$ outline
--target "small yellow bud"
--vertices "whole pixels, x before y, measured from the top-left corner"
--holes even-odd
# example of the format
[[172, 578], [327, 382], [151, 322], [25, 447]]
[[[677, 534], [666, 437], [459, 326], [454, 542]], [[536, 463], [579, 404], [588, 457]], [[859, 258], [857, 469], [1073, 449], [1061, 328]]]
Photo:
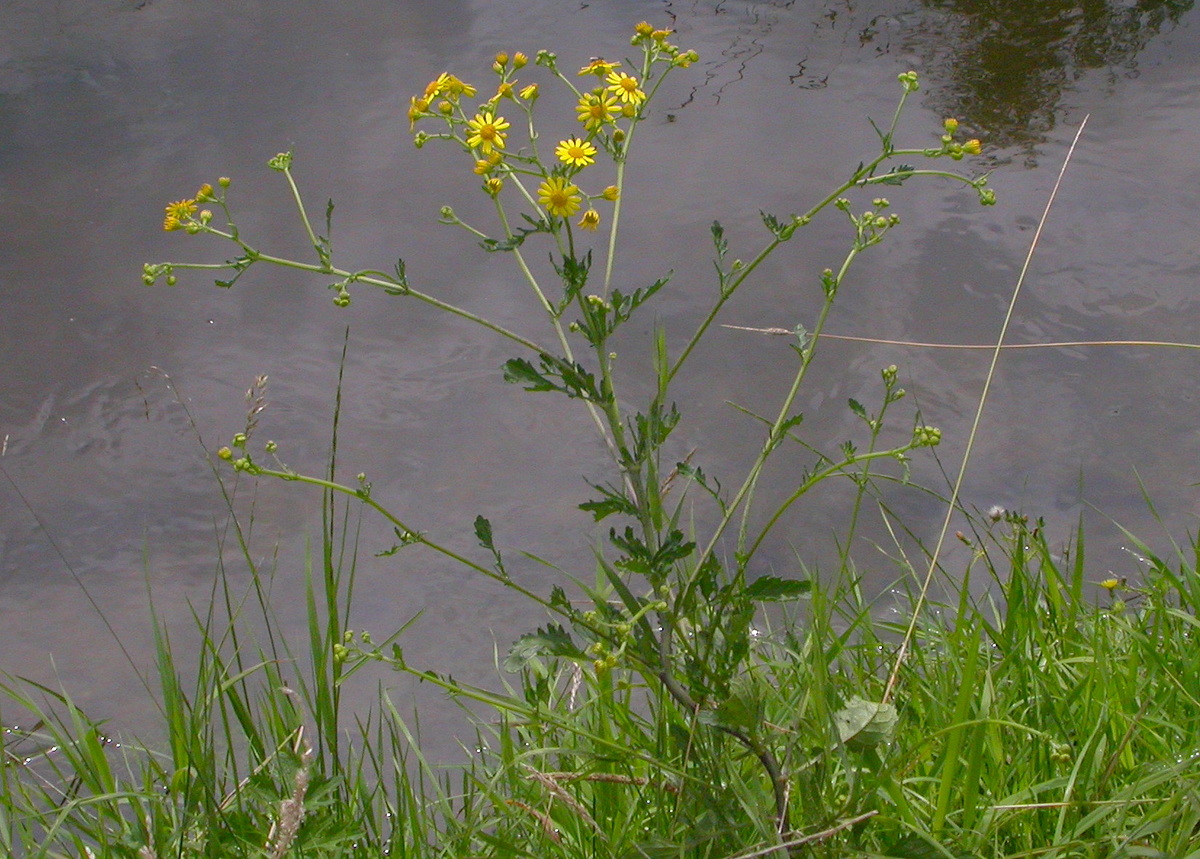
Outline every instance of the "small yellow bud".
[[643, 21], [635, 25], [635, 34], [642, 36], [649, 36], [654, 32], [654, 28], [647, 21]]
[[226, 461], [232, 460], [233, 456], [231, 449], [228, 447], [223, 447], [217, 450], [217, 457]]
[[444, 115], [448, 115], [452, 113], [453, 109], [453, 105], [449, 101], [443, 100], [437, 106], [439, 112]]
[[522, 89], [519, 93], [521, 97], [527, 100], [535, 100], [538, 96], [538, 84], [530, 84]]
[[502, 68], [508, 64], [509, 59], [509, 55], [505, 52], [500, 52], [495, 55], [495, 62]]
[[600, 196], [607, 201], [616, 201], [620, 195], [620, 189], [614, 185], [610, 185], [604, 189]]
[[494, 177], [487, 180], [484, 184], [484, 190], [490, 195], [494, 197], [497, 196], [503, 187], [503, 180], [499, 178]]
[[586, 230], [594, 231], [598, 228], [600, 221], [600, 214], [594, 209], [589, 209], [583, 215], [578, 223], [579, 227]]
[[220, 177], [218, 180], [218, 185], [223, 188], [228, 188], [231, 183], [231, 179], [228, 177]]
[[971, 139], [962, 145], [963, 151], [971, 155], [977, 155], [981, 154], [982, 148], [981, 140], [976, 139]]
[[521, 52], [517, 52], [512, 56], [513, 69], [521, 69], [528, 63], [528, 59], [527, 55]]
[[958, 120], [954, 118], [945, 118], [943, 125], [946, 132], [951, 135], [955, 134], [958, 130], [959, 124]]

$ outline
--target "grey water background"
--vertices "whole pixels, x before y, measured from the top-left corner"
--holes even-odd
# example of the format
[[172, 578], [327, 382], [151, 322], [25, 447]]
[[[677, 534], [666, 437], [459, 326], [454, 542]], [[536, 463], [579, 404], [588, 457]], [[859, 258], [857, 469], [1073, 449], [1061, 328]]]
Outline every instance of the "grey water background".
[[[271, 377], [258, 440], [277, 439], [283, 460], [313, 474], [324, 468], [343, 332], [350, 326], [339, 453], [344, 475], [367, 471], [377, 496], [416, 526], [470, 551], [470, 521], [486, 514], [505, 550], [527, 549], [589, 579], [592, 543], [603, 533], [575, 505], [590, 495], [583, 481], [604, 479], [604, 455], [575, 404], [502, 385], [499, 367], [514, 351], [491, 334], [413, 303], [359, 289], [349, 310], [335, 310], [321, 280], [254, 269], [229, 292], [186, 272], [174, 288], [140, 284], [143, 261], [222, 261], [228, 250], [213, 241], [160, 230], [162, 205], [226, 175], [242, 232], [263, 251], [304, 255], [303, 234], [268, 157], [289, 148], [312, 211], [334, 197], [336, 259], [349, 267], [389, 268], [402, 255], [414, 285], [527, 332], [538, 331], [535, 305], [509, 258], [480, 252], [466, 234], [435, 223], [441, 204], [483, 218], [485, 205], [462, 154], [434, 145], [415, 151], [407, 130], [407, 99], [443, 70], [487, 87], [495, 52], [552, 48], [568, 70], [596, 55], [623, 58], [637, 20], [668, 26], [702, 61], [673, 75], [640, 133], [629, 175], [618, 282], [630, 289], [675, 271], [654, 312], [678, 349], [714, 294], [709, 224], [723, 222], [735, 257], [750, 258], [767, 239], [758, 213], [803, 211], [876, 147], [868, 117], [886, 123], [897, 99], [896, 73], [915, 68], [924, 82], [901, 125], [899, 142], [932, 146], [943, 115], [984, 141], [1000, 205], [987, 209], [946, 181], [888, 190], [903, 226], [857, 264], [828, 327], [834, 333], [920, 341], [985, 344], [994, 340], [1037, 220], [1078, 123], [1091, 116], [1016, 309], [1010, 342], [1111, 339], [1197, 341], [1200, 31], [1192, 2], [1075, 2], [528, 0], [205, 2], [198, 0], [9, 0], [0, 7], [0, 439], [7, 439], [0, 485], [0, 670], [68, 689], [90, 714], [132, 731], [152, 724], [153, 702], [133, 673], [151, 666], [148, 597], [186, 649], [191, 607], [206, 605], [229, 518], [196, 431], [211, 452], [244, 425], [244, 392], [258, 373]], [[1138, 574], [1139, 560], [1109, 516], [1165, 551], [1196, 524], [1198, 353], [1182, 350], [1102, 347], [1008, 352], [1002, 359], [962, 500], [982, 510], [996, 504], [1044, 519], [1058, 542], [1087, 510], [1091, 577]], [[425, 555], [372, 556], [390, 544], [388, 528], [365, 519], [354, 625], [380, 634], [422, 612], [403, 641], [410, 663], [490, 683], [493, 651], [544, 618], [514, 597]], [[809, 436], [829, 449], [860, 432], [844, 401], [876, 401], [879, 368], [895, 362], [911, 394], [894, 412], [902, 430], [914, 405], [945, 433], [941, 461], [955, 469], [987, 368], [988, 354], [826, 341], [800, 404]], [[758, 427], [726, 402], [770, 412], [795, 366], [784, 339], [716, 328], [680, 381], [677, 451], [732, 484], [761, 443]], [[819, 305], [818, 272], [841, 261], [850, 234], [834, 211], [803, 230], [765, 266], [719, 321], [753, 327], [810, 325]], [[300, 635], [306, 547], [320, 542], [319, 494], [296, 485], [241, 485], [236, 503], [264, 569], [274, 569], [272, 604]], [[795, 509], [765, 551], [760, 570], [797, 576], [803, 563], [827, 571], [848, 495], [829, 488]], [[898, 574], [878, 513], [871, 514], [854, 555], [870, 588], [885, 591]], [[892, 486], [885, 499], [920, 539], [933, 539], [942, 510], [931, 496]], [[629, 401], [637, 402], [650, 315], [620, 345]], [[550, 137], [574, 128], [570, 101], [548, 95], [539, 107]], [[513, 573], [545, 593], [561, 574], [518, 559]], [[764, 497], [782, 499], [805, 460], [789, 454]], [[944, 489], [936, 462], [922, 455], [912, 465], [916, 481]], [[246, 584], [234, 552], [225, 547], [234, 584]], [[1142, 500], [1142, 486], [1157, 505], [1163, 529]], [[946, 567], [961, 572], [968, 558], [951, 553]], [[423, 694], [391, 679], [401, 697]], [[118, 647], [90, 597], [122, 640]]]

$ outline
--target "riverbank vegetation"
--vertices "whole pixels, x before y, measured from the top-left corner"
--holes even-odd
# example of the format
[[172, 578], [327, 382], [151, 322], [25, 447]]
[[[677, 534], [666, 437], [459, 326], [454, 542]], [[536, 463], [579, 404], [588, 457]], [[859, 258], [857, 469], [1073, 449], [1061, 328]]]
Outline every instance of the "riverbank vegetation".
[[[13, 681], [2, 686], [9, 707], [32, 721], [6, 730], [0, 790], [0, 848], [18, 856], [733, 857], [1200, 857], [1200, 657], [1194, 644], [1200, 586], [1194, 545], [1162, 558], [1143, 545], [1144, 576], [1133, 582], [1088, 567], [1083, 521], [1072, 535], [1053, 535], [1018, 512], [963, 510], [956, 485], [947, 490], [945, 527], [932, 545], [897, 541], [895, 605], [879, 606], [864, 591], [851, 552], [862, 510], [879, 501], [879, 486], [908, 483], [908, 460], [939, 444], [942, 432], [907, 413], [896, 366], [882, 367], [874, 403], [847, 402], [860, 430], [855, 439], [813, 439], [797, 406], [835, 300], [848, 300], [854, 262], [902, 226], [891, 199], [913, 182], [952, 182], [987, 206], [997, 201], [985, 175], [957, 172], [982, 146], [946, 118], [923, 146], [896, 143], [897, 123], [919, 80], [904, 72], [895, 115], [875, 126], [880, 146], [805, 211], [764, 215], [762, 244], [741, 258], [719, 222], [709, 230], [715, 282], [695, 330], [670, 332], [652, 315], [656, 296], [672, 289], [669, 274], [635, 287], [614, 279], [627, 162], [661, 81], [697, 60], [664, 30], [639, 23], [631, 42], [637, 60], [596, 60], [564, 70], [553, 52], [497, 54], [487, 87], [446, 72], [411, 99], [408, 118], [417, 146], [451, 145], [495, 211], [494, 227], [467, 222], [446, 206], [440, 219], [519, 272], [544, 331], [538, 340], [411, 284], [403, 259], [390, 271], [345, 267], [334, 252], [332, 201], [319, 219], [305, 205], [289, 152], [270, 160], [290, 191], [312, 258], [293, 260], [262, 250], [237, 228], [231, 179], [222, 178], [165, 207], [164, 229], [221, 241], [235, 256], [220, 263], [148, 263], [142, 275], [148, 286], [204, 271], [228, 289], [255, 267], [281, 266], [322, 279], [341, 308], [370, 289], [444, 310], [513, 347], [502, 376], [516, 389], [573, 400], [608, 452], [610, 472], [590, 478], [580, 507], [608, 532], [584, 568], [562, 569], [548, 594], [526, 582], [488, 519], [475, 518], [471, 551], [373, 493], [369, 473], [343, 477], [333, 454], [322, 475], [289, 467], [284, 443], [258, 437], [267, 379], [250, 387], [246, 423], [212, 457], [217, 481], [230, 499], [249, 482], [277, 479], [322, 492], [325, 528], [306, 570], [307, 626], [297, 640], [272, 612], [270, 571], [258, 568], [230, 500], [231, 530], [244, 570], [218, 577], [209, 603], [195, 608], [200, 654], [179, 654], [173, 633], [155, 622], [164, 743], [151, 749], [114, 741], [61, 691]], [[671, 392], [697, 346], [765, 259], [821, 215], [846, 223], [848, 250], [809, 280], [819, 303], [811, 319], [784, 332], [792, 348], [793, 377], [770, 413], [743, 415], [762, 445], [741, 476], [715, 475], [672, 436], [689, 411]], [[542, 607], [547, 619], [498, 658], [495, 684], [476, 687], [406, 658], [404, 630], [363, 630], [352, 617], [360, 553], [389, 557], [401, 568], [434, 556]], [[760, 574], [753, 563], [775, 527], [827, 480], [848, 482], [855, 496], [838, 569], [820, 576]], [[466, 761], [451, 765], [424, 755], [415, 720], [388, 695], [389, 672], [412, 676], [463, 703], [476, 719]], [[634, 385], [617, 361], [613, 336], [635, 316], [649, 328], [650, 379]], [[540, 86], [565, 86], [574, 104], [575, 133], [551, 142], [538, 137]], [[807, 457], [806, 467], [770, 505], [759, 491], [784, 450]], [[390, 547], [359, 545], [360, 516], [383, 517], [395, 537]], [[342, 701], [347, 684], [378, 683], [372, 708], [351, 713]], [[948, 569], [942, 548], [955, 515], [968, 560]]]

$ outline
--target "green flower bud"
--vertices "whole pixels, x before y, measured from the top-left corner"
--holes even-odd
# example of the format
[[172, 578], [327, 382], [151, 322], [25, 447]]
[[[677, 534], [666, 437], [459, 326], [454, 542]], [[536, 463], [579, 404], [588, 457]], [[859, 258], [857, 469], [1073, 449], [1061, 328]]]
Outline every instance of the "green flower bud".
[[221, 447], [217, 452], [217, 457], [225, 461], [229, 461], [233, 459], [233, 455], [231, 449], [228, 447]]

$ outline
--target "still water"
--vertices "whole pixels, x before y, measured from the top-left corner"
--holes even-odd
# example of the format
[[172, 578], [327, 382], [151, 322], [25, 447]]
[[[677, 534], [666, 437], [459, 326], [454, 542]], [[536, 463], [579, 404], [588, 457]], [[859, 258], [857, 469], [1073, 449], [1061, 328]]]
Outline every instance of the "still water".
[[[258, 373], [271, 377], [261, 436], [276, 439], [288, 464], [315, 474], [323, 465], [344, 330], [350, 331], [339, 456], [346, 474], [368, 471], [377, 496], [420, 527], [463, 547], [477, 513], [491, 518], [502, 546], [529, 550], [589, 579], [595, 529], [575, 506], [603, 474], [604, 455], [573, 405], [503, 386], [498, 369], [513, 351], [493, 336], [415, 304], [360, 290], [349, 310], [335, 310], [321, 281], [255, 270], [228, 292], [193, 274], [173, 288], [140, 285], [143, 261], [223, 259], [227, 248], [160, 228], [162, 205], [226, 175], [241, 229], [263, 251], [303, 254], [303, 236], [268, 157], [289, 148], [314, 210], [334, 196], [336, 253], [348, 268], [388, 268], [403, 255], [413, 285], [527, 332], [536, 331], [535, 307], [510, 260], [480, 253], [466, 235], [435, 223], [440, 205], [482, 212], [476, 179], [449, 149], [414, 150], [407, 132], [408, 97], [443, 70], [483, 83], [496, 51], [554, 49], [567, 69], [598, 55], [624, 57], [636, 21], [676, 28], [676, 43], [700, 51], [701, 63], [674, 74], [638, 137], [628, 188], [621, 281], [630, 289], [675, 271], [655, 313], [681, 343], [712, 295], [709, 224], [720, 218], [735, 256], [750, 257], [765, 241], [758, 211], [801, 212], [875, 149], [868, 117], [886, 123], [896, 102], [896, 73], [915, 68], [924, 82], [901, 127], [900, 142], [929, 146], [946, 115], [983, 140], [1000, 205], [986, 210], [951, 184], [919, 183], [889, 195], [904, 225], [856, 267], [828, 329], [843, 334], [949, 344], [994, 340], [1036, 223], [1076, 127], [1091, 116], [1017, 305], [1009, 341], [1199, 340], [1197, 209], [1200, 167], [1200, 24], [1189, 0], [1122, 2], [626, 0], [308, 0], [199, 3], [194, 0], [4, 0], [0, 9], [0, 377], [0, 670], [68, 688], [93, 716], [140, 728], [153, 712], [131, 666], [149, 667], [147, 590], [167, 624], [186, 640], [190, 604], [203, 605], [212, 584], [228, 516], [205, 456], [244, 425], [243, 393]], [[1002, 359], [963, 497], [970, 507], [1000, 505], [1045, 518], [1056, 540], [1087, 510], [1093, 578], [1138, 573], [1111, 516], [1164, 550], [1168, 539], [1144, 505], [1139, 480], [1175, 539], [1193, 527], [1200, 444], [1196, 421], [1200, 353], [1112, 346], [1009, 352]], [[369, 557], [389, 544], [387, 528], [366, 522], [356, 625], [381, 632], [423, 611], [406, 644], [409, 661], [479, 683], [489, 678], [492, 649], [543, 618], [491, 586], [430, 560]], [[801, 403], [811, 437], [830, 449], [857, 432], [845, 399], [874, 400], [880, 367], [897, 363], [913, 405], [944, 432], [941, 461], [955, 469], [987, 367], [987, 354], [827, 341]], [[733, 484], [761, 441], [756, 427], [726, 402], [768, 411], [791, 379], [792, 355], [785, 343], [723, 328], [714, 331], [677, 391], [686, 416], [677, 439], [710, 472]], [[809, 325], [819, 305], [817, 274], [844, 254], [848, 231], [831, 212], [773, 258], [720, 321], [752, 327]], [[319, 537], [319, 496], [300, 487], [268, 483], [238, 495], [257, 556], [276, 573], [272, 601], [299, 631], [306, 542]], [[784, 575], [827, 563], [846, 498], [832, 491], [803, 504], [779, 531], [762, 567]], [[886, 501], [922, 540], [935, 535], [942, 511], [925, 495], [889, 488]], [[897, 575], [876, 520], [855, 552], [867, 582], [881, 590]], [[630, 372], [644, 367], [647, 320], [624, 344]], [[936, 462], [922, 455], [912, 467], [918, 482], [945, 487]], [[556, 574], [530, 563], [515, 572], [545, 593]], [[572, 130], [570, 103], [549, 99], [565, 119], [551, 134]], [[787, 468], [767, 495], [786, 491]]]

